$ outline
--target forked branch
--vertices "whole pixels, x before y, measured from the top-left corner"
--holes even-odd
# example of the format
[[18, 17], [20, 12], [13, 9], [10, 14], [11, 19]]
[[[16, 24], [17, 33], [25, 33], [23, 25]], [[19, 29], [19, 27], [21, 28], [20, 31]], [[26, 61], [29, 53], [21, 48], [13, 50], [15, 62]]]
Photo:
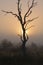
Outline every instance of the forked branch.
[[[24, 25], [26, 22], [26, 17], [27, 17], [32, 13], [31, 9], [34, 7], [37, 2], [33, 2], [35, 1], [33, 0], [31, 5], [28, 9], [24, 16]], [[29, 12], [30, 12], [30, 13], [29, 14]]]

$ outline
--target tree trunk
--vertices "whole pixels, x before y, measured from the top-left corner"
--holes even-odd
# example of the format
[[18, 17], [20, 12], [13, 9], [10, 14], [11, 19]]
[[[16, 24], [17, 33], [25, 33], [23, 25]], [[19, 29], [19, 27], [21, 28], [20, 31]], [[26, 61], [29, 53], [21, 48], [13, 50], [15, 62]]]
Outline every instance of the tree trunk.
[[26, 42], [26, 37], [25, 33], [26, 35], [25, 29], [23, 24], [22, 28], [23, 32], [23, 36], [22, 47], [23, 54], [25, 57], [26, 53], [26, 46], [25, 48]]
[[22, 25], [23, 35], [22, 34], [23, 38], [23, 42], [21, 43], [23, 43], [23, 47], [25, 47], [26, 42], [26, 38], [25, 34], [26, 34], [25, 30], [24, 25]]

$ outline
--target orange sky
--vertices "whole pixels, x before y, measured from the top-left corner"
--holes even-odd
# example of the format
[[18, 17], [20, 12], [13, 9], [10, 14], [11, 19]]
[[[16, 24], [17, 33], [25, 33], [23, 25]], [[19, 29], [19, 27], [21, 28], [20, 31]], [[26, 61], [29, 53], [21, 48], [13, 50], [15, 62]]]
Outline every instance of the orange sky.
[[[0, 11], [0, 36], [3, 34], [11, 35], [20, 34], [21, 32], [21, 26], [17, 18], [16, 18], [10, 14], [11, 15], [3, 15], [5, 14]], [[38, 16], [40, 17], [29, 25], [35, 25], [35, 27], [30, 29], [29, 31], [28, 29], [28, 33], [30, 37], [33, 36], [37, 35], [35, 36], [40, 35], [41, 37], [41, 34], [43, 39], [43, 0], [34, 0], [38, 2], [38, 5], [34, 8], [32, 9], [33, 13], [29, 16], [32, 18]], [[17, 1], [18, 0], [0, 0], [0, 10], [4, 9], [2, 10], [13, 11], [15, 13], [17, 13], [17, 3], [16, 5]], [[23, 3], [22, 8], [22, 15], [26, 13], [25, 12], [27, 11], [27, 4], [26, 4], [28, 0], [23, 1], [25, 0], [20, 1]], [[33, 37], [33, 38], [37, 39], [34, 37]], [[24, 6], [25, 6], [25, 7], [24, 8]]]

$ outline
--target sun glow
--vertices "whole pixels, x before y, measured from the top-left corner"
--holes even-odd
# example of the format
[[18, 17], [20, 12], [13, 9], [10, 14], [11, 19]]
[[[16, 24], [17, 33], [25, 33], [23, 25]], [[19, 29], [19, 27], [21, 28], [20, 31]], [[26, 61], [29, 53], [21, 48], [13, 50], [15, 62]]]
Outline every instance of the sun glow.
[[[26, 29], [26, 33], [28, 36], [28, 31]], [[23, 35], [23, 31], [22, 29], [22, 33]]]
[[26, 29], [26, 34], [28, 34], [28, 31]]

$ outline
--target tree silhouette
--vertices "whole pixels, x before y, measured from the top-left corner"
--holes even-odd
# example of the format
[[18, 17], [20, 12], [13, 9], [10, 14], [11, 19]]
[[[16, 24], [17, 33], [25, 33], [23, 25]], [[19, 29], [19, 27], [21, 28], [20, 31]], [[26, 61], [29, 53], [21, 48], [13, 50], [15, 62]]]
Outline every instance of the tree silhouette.
[[26, 42], [27, 42], [29, 38], [27, 34], [26, 35], [26, 30], [30, 29], [30, 28], [34, 26], [30, 26], [28, 29], [27, 26], [28, 24], [38, 18], [39, 17], [37, 17], [30, 19], [27, 20], [27, 18], [31, 15], [32, 11], [32, 8], [38, 3], [34, 1], [36, 0], [32, 0], [31, 6], [30, 7], [28, 2], [28, 9], [24, 16], [24, 19], [22, 19], [22, 13], [20, 12], [22, 12], [21, 8], [21, 4], [20, 1], [22, 0], [18, 0], [17, 5], [18, 14], [11, 12], [13, 11], [8, 11], [2, 10], [2, 12], [5, 12], [7, 14], [11, 14], [16, 17], [17, 17], [21, 25], [23, 33], [22, 35], [19, 35], [22, 42], [22, 48], [25, 48]]

